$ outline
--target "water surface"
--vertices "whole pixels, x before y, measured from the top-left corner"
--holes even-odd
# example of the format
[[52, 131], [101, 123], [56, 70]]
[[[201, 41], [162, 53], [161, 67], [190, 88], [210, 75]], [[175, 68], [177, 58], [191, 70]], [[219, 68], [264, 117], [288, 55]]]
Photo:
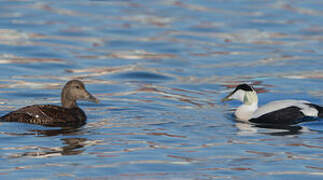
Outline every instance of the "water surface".
[[252, 83], [258, 92], [261, 105], [272, 100], [291, 98], [309, 100], [317, 104], [323, 104], [323, 63], [322, 59], [323, 47], [323, 3], [319, 1], [288, 1], [210, 0], [188, 1], [179, 0], [105, 1], [85, 0], [73, 1], [19, 1], [0, 1], [0, 110], [2, 114], [30, 104], [60, 104], [60, 91], [65, 82], [71, 79], [80, 79], [84, 81], [89, 91], [101, 100], [100, 105], [84, 102], [79, 103], [88, 116], [87, 125], [77, 129], [64, 129], [14, 123], [1, 123], [0, 128], [0, 179], [216, 179], [291, 179], [322, 179], [323, 173], [323, 125], [322, 120], [302, 124], [291, 129], [275, 129], [256, 127], [236, 122], [231, 113], [239, 102], [221, 103], [220, 99], [241, 82]]

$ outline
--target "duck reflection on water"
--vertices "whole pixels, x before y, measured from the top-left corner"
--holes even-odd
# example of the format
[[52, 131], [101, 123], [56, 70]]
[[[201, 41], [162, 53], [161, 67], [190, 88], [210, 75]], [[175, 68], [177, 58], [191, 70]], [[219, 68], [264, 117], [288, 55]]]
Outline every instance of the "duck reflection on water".
[[310, 130], [310, 129], [304, 126], [298, 125], [289, 125], [283, 126], [279, 125], [267, 124], [253, 124], [242, 122], [238, 122], [234, 125], [238, 130], [237, 135], [240, 136], [249, 136], [263, 134], [274, 136], [285, 136], [296, 135], [301, 134], [307, 132], [314, 132], [314, 130]]
[[9, 158], [33, 157], [39, 158], [42, 157], [62, 156], [67, 155], [77, 155], [82, 153], [87, 149], [83, 148], [85, 147], [87, 143], [87, 139], [85, 138], [62, 138], [61, 140], [63, 144], [62, 146], [50, 147], [34, 146], [36, 147], [26, 147], [24, 151], [28, 151], [27, 152], [19, 153], [15, 153], [9, 154]]

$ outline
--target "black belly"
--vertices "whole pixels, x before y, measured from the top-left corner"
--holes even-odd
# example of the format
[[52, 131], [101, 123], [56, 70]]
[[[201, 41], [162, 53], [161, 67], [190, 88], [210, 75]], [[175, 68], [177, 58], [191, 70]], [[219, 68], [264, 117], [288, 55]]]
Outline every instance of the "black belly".
[[315, 118], [311, 117], [307, 117], [300, 111], [301, 109], [295, 106], [291, 106], [293, 107], [289, 107], [275, 111], [265, 114], [257, 118], [250, 119], [249, 121], [253, 123], [260, 124], [272, 124], [289, 125], [293, 125], [302, 122], [312, 120]]

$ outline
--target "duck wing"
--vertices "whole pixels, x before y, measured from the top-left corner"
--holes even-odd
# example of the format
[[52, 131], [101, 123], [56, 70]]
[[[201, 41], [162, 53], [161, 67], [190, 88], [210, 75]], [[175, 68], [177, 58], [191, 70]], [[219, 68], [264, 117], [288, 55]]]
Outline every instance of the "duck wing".
[[282, 100], [280, 101], [274, 101], [267, 104], [263, 106], [256, 110], [256, 111], [253, 115], [252, 119], [248, 120], [251, 122], [261, 124], [272, 124], [291, 125], [299, 123], [304, 121], [313, 120], [313, 117], [314, 118], [318, 117], [319, 113], [318, 107], [314, 107], [318, 105], [309, 104], [311, 103], [307, 101], [297, 100]]
[[249, 121], [253, 123], [260, 124], [274, 124], [287, 125], [291, 125], [299, 123], [303, 118], [304, 120], [305, 115], [302, 113], [301, 108], [294, 106], [290, 106], [292, 107], [288, 107], [281, 109], [275, 111], [269, 112], [260, 116], [259, 117], [250, 119]]
[[64, 127], [69, 126], [80, 126], [84, 124], [86, 120], [86, 116], [84, 112], [79, 108], [64, 108], [59, 106], [51, 105], [33, 105], [31, 106], [27, 106], [17, 110], [9, 113], [1, 117], [1, 121], [12, 122], [19, 122], [35, 124], [43, 125], [48, 126]]

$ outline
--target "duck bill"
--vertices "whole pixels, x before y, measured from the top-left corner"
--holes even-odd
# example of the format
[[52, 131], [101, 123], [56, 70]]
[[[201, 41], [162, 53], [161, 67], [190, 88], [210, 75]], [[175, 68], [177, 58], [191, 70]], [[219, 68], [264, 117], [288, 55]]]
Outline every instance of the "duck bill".
[[231, 95], [232, 97], [233, 93], [232, 91], [231, 93], [222, 99], [221, 102], [231, 101], [232, 100]]
[[100, 102], [99, 99], [98, 99], [88, 92], [86, 90], [86, 95], [84, 99], [85, 100], [96, 103], [97, 104]]

